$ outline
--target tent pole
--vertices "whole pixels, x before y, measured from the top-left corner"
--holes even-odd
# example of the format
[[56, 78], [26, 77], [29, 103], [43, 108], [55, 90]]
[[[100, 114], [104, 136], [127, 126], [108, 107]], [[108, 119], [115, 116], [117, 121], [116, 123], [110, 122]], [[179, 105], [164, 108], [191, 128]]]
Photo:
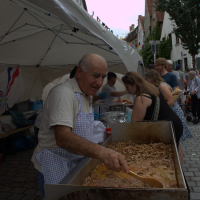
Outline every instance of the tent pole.
[[[47, 29], [40, 31], [26, 36], [20, 38], [14, 39], [16, 40], [11, 40], [7, 42], [0, 44], [0, 46], [13, 42], [17, 41], [21, 39], [28, 38], [26, 37], [33, 36], [33, 35], [49, 30]], [[54, 26], [56, 27], [59, 25]]]
[[2, 36], [2, 40], [1, 38], [0, 43], [8, 33], [13, 27], [21, 17], [24, 13], [26, 10], [24, 8], [24, 10], [17, 19], [6, 33], [4, 36], [3, 38]]
[[[38, 9], [30, 4], [28, 4], [25, 2], [21, 0], [14, 0], [14, 1], [18, 1], [26, 5], [27, 6], [28, 6], [34, 9], [35, 10], [36, 10], [48, 16], [50, 16], [56, 19], [60, 19], [59, 18], [49, 13], [43, 12], [43, 11]], [[13, 1], [13, 0], [12, 0], [12, 1]]]
[[[45, 54], [38, 65], [40, 66], [40, 65], [46, 56], [47, 54], [50, 50], [52, 45], [56, 38], [59, 33], [58, 31], [57, 33], [53, 39], [50, 45], [49, 46], [49, 47], [46, 52]], [[61, 29], [63, 25], [63, 23], [60, 28], [60, 31]]]
[[[9, 32], [7, 32], [7, 35], [21, 28], [22, 28], [28, 24], [25, 24]], [[0, 37], [0, 38], [5, 36], [5, 34], [1, 36]]]

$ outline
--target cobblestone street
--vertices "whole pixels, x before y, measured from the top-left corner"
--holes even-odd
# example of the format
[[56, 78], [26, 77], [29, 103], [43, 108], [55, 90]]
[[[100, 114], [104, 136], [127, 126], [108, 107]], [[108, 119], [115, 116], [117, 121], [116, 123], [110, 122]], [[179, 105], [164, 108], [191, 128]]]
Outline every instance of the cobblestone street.
[[195, 138], [189, 139], [181, 143], [182, 148], [184, 153], [184, 160], [183, 169], [185, 176], [187, 180], [188, 185], [190, 188], [190, 196], [191, 200], [200, 200], [200, 124], [196, 125], [195, 126], [192, 122], [188, 123], [188, 124]]
[[[19, 152], [15, 155], [8, 155], [5, 161], [0, 164], [0, 199], [5, 200], [41, 200], [41, 198], [37, 181], [36, 172], [31, 161], [30, 161], [34, 149]], [[183, 170], [187, 180], [187, 182], [190, 188], [190, 200], [200, 200], [200, 124], [196, 125], [192, 123], [188, 123], [191, 130], [195, 137], [186, 141], [181, 143], [182, 148], [184, 152], [184, 159]]]

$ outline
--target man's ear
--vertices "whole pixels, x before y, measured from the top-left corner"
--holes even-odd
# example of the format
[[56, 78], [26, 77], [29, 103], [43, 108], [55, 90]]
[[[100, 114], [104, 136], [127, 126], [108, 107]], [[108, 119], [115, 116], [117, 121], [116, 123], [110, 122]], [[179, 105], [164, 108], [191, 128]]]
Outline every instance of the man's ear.
[[76, 74], [76, 78], [79, 79], [81, 78], [81, 72], [83, 71], [81, 67], [82, 66], [77, 66]]

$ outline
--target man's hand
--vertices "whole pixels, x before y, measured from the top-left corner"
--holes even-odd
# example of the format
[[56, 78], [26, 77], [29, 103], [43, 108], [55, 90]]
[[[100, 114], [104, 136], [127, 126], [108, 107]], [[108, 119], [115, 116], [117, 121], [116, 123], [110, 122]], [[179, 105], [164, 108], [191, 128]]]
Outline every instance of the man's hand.
[[109, 169], [115, 171], [120, 171], [120, 167], [122, 166], [123, 167], [125, 172], [129, 173], [129, 168], [123, 156], [119, 153], [115, 151], [96, 144], [82, 138], [71, 132], [73, 130], [69, 127], [60, 125], [56, 125], [55, 128], [55, 134], [57, 146], [66, 150], [72, 153], [89, 157], [101, 160], [106, 166]]
[[102, 150], [101, 148], [99, 159], [104, 163], [107, 168], [114, 171], [119, 172], [122, 165], [123, 168], [126, 173], [129, 173], [129, 168], [126, 162], [126, 161], [123, 156], [119, 153], [111, 149], [103, 148]]
[[192, 95], [194, 95], [196, 93], [195, 89], [191, 94]]

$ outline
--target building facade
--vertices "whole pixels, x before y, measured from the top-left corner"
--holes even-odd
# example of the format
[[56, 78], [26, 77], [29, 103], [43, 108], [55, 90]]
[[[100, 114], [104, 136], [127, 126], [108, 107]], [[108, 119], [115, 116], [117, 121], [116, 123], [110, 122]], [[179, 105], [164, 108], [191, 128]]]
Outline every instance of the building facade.
[[[173, 24], [168, 13], [166, 11], [164, 14], [164, 19], [162, 31], [160, 40], [162, 41], [164, 37], [167, 37], [171, 39], [172, 47], [171, 55], [171, 59], [174, 63], [174, 69], [177, 63], [182, 65], [182, 70], [185, 71], [188, 67], [189, 69], [193, 67], [192, 62], [192, 57], [188, 52], [188, 50], [184, 49], [182, 45], [181, 44], [181, 40], [173, 33]], [[200, 69], [200, 52], [197, 56], [196, 54], [196, 69]]]
[[152, 32], [157, 24], [161, 31], [162, 29], [164, 16], [164, 12], [156, 11], [154, 5], [153, 0], [145, 0], [145, 14], [144, 29], [145, 29], [144, 36], [144, 41], [145, 43], [146, 39], [151, 32]]
[[138, 42], [139, 48], [138, 46], [138, 51], [142, 50], [142, 47], [144, 43], [144, 30], [145, 32], [144, 25], [145, 17], [141, 15], [139, 15], [138, 18]]
[[132, 26], [131, 24], [130, 29], [130, 31], [127, 36], [122, 40], [124, 40], [132, 46], [134, 50], [135, 49], [137, 52], [138, 50], [138, 25], [135, 29], [133, 24]]
[[145, 13], [144, 28], [144, 41], [145, 43], [146, 39], [151, 32], [151, 24], [152, 8], [152, 0], [145, 0]]

